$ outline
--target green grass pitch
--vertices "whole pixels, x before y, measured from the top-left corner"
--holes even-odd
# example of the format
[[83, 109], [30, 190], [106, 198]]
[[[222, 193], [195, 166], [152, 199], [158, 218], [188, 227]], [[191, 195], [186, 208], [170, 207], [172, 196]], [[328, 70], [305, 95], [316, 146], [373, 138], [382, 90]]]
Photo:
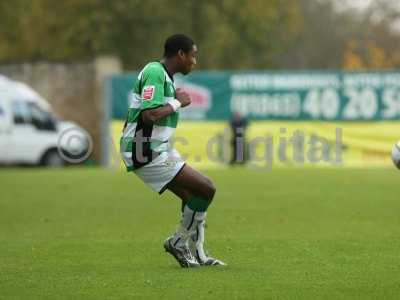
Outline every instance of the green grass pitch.
[[7, 299], [280, 299], [398, 299], [400, 295], [400, 173], [393, 169], [350, 170], [346, 169], [278, 169], [262, 172], [238, 168], [204, 171], [217, 185], [217, 196], [208, 213], [207, 246], [215, 256], [226, 261], [230, 265], [225, 268], [182, 269], [162, 248], [163, 241], [174, 230], [178, 220], [180, 203], [168, 192], [160, 198], [131, 174], [97, 169], [71, 169], [66, 170], [0, 169], [0, 299]]

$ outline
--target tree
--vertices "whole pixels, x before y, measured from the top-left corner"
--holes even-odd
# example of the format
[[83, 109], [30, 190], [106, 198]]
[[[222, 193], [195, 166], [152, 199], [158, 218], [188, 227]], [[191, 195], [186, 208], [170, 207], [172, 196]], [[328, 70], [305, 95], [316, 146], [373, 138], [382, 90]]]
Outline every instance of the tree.
[[112, 1], [90, 0], [66, 0], [62, 1], [42, 0], [30, 1], [17, 0], [12, 2], [1, 2], [0, 7], [0, 45], [0, 61], [44, 60], [77, 60], [88, 59], [98, 54], [111, 53], [120, 56], [127, 68], [136, 69], [149, 60], [159, 58], [162, 54], [162, 47], [165, 37], [171, 34], [183, 31], [195, 37], [200, 49], [200, 68], [264, 68], [272, 65], [279, 66], [274, 58], [279, 52], [284, 51], [286, 45], [296, 31], [296, 7], [289, 0], [271, 1], [256, 0], [251, 2], [236, 0], [215, 1], [207, 0], [202, 1], [154, 0], [141, 1], [137, 0]]
[[376, 0], [363, 13], [352, 9], [339, 9], [337, 0], [255, 0], [251, 1], [237, 0], [186, 0], [117, 0], [113, 1], [95, 0], [31, 0], [0, 1], [0, 62], [43, 60], [87, 60], [99, 54], [114, 54], [121, 58], [126, 69], [137, 70], [147, 62], [161, 57], [164, 39], [173, 33], [182, 32], [193, 36], [199, 47], [199, 69], [337, 69], [343, 67], [360, 68], [387, 68], [400, 66], [399, 42], [400, 34], [394, 25], [400, 15], [400, 10], [396, 1]]

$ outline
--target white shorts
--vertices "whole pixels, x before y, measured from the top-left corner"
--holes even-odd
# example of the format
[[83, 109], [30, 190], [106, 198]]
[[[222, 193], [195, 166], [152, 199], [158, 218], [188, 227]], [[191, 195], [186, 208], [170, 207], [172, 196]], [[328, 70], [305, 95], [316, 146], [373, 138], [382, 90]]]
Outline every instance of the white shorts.
[[173, 149], [167, 152], [163, 152], [151, 162], [133, 171], [140, 179], [155, 191], [161, 194], [164, 192], [167, 187], [168, 183], [170, 183], [183, 168], [185, 164], [177, 150]]

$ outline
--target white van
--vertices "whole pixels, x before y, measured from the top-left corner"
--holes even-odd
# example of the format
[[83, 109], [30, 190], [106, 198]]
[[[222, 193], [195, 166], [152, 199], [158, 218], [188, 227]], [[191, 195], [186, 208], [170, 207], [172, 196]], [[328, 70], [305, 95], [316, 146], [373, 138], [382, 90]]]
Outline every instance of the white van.
[[[66, 164], [64, 153], [68, 153], [69, 145], [60, 145], [60, 136], [64, 134], [66, 130], [73, 128], [84, 133], [85, 131], [74, 123], [57, 120], [51, 110], [50, 106], [46, 100], [24, 83], [13, 81], [5, 77], [0, 75], [0, 165], [12, 165], [16, 164], [31, 165], [42, 165], [54, 167], [59, 167]], [[84, 152], [87, 147], [86, 143], [81, 142], [73, 146], [78, 147], [80, 152]]]

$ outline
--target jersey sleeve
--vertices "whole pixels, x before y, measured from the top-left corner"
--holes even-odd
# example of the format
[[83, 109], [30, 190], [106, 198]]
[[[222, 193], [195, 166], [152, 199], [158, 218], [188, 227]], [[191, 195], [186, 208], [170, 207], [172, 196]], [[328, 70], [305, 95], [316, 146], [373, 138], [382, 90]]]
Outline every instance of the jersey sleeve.
[[143, 74], [142, 78], [142, 82], [141, 99], [142, 99], [141, 106], [141, 110], [149, 109], [158, 107], [164, 105], [164, 93], [165, 75], [163, 70], [159, 68], [149, 67]]

